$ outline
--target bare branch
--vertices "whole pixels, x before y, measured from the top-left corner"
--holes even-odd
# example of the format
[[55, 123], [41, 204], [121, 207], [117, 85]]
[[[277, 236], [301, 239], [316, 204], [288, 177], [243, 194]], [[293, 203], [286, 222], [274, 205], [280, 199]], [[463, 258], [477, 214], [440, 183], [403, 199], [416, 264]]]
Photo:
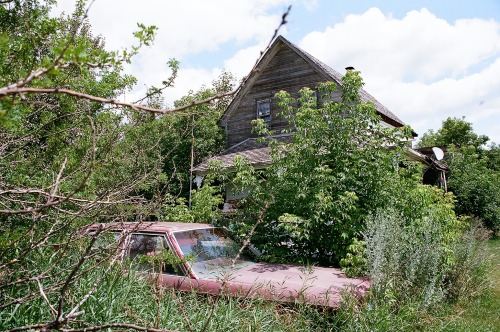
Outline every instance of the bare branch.
[[56, 318], [57, 312], [53, 306], [52, 306], [45, 293], [38, 277], [35, 279], [38, 285], [40, 293], [42, 297], [45, 301], [49, 307], [54, 316], [54, 318]]
[[47, 323], [40, 323], [38, 324], [30, 325], [13, 328], [13, 329], [7, 330], [4, 332], [13, 332], [29, 330], [40, 329], [47, 325], [45, 324]]
[[[288, 23], [286, 20], [286, 19], [289, 14], [291, 10], [292, 6], [290, 5], [285, 13], [282, 14], [282, 19], [279, 25], [275, 30], [273, 35], [270, 40], [266, 49], [267, 50], [277, 36], [279, 31], [282, 27]], [[261, 52], [262, 55], [265, 52]]]
[[60, 182], [61, 177], [66, 165], [68, 159], [65, 157], [58, 174], [52, 191], [50, 194], [48, 199], [47, 202], [48, 203], [52, 202], [54, 196], [57, 192]]
[[[145, 327], [133, 324], [123, 323], [111, 323], [97, 326], [93, 326], [82, 328], [74, 328], [76, 329], [68, 328], [63, 328], [59, 330], [66, 332], [84, 332], [99, 331], [107, 329], [118, 329], [116, 328], [124, 329], [128, 329], [137, 331], [152, 332], [177, 332], [177, 330], [169, 330], [150, 328]], [[39, 329], [43, 332], [49, 325], [49, 323], [39, 323], [41, 324], [30, 325], [19, 327], [14, 328], [6, 331], [7, 332], [13, 332], [30, 330]]]
[[57, 317], [53, 324], [58, 325], [62, 321], [63, 313], [63, 306], [64, 302], [65, 294], [76, 273], [77, 273], [81, 266], [86, 260], [98, 236], [102, 231], [102, 226], [97, 229], [97, 231], [93, 236], [84, 253], [69, 275], [68, 276], [60, 292], [60, 296], [59, 301], [57, 312]]
[[178, 303], [178, 307], [181, 314], [183, 320], [185, 324], [188, 331], [192, 332], [194, 331], [192, 327], [186, 314], [183, 301], [174, 293], [176, 292], [172, 292], [172, 296], [176, 299]]
[[136, 110], [140, 110], [156, 114], [164, 114], [173, 113], [185, 110], [189, 108], [205, 104], [208, 104], [216, 100], [226, 97], [234, 95], [237, 90], [234, 90], [230, 92], [222, 93], [216, 95], [199, 101], [194, 101], [188, 104], [179, 107], [168, 109], [160, 109], [132, 103], [123, 102], [116, 100], [99, 97], [63, 88], [24, 88], [15, 86], [0, 89], [0, 99], [10, 95], [19, 95], [32, 93], [37, 94], [48, 94], [52, 93], [59, 94], [65, 94], [92, 101], [98, 102], [104, 104], [116, 105], [130, 108]]
[[273, 200], [274, 202], [274, 198], [273, 196], [271, 200], [267, 200], [265, 206], [260, 210], [259, 211], [257, 221], [256, 221], [247, 237], [243, 243], [237, 254], [232, 261], [232, 266], [234, 269], [234, 265], [242, 253], [245, 248], [249, 245], [255, 231], [258, 225], [262, 222], [264, 215], [267, 211], [269, 207]]
[[111, 262], [110, 262], [105, 270], [101, 275], [95, 282], [92, 287], [87, 293], [80, 301], [70, 312], [68, 316], [75, 314], [77, 311], [88, 299], [95, 291], [104, 278], [114, 265], [119, 259], [121, 255], [121, 252], [118, 252], [113, 258]]

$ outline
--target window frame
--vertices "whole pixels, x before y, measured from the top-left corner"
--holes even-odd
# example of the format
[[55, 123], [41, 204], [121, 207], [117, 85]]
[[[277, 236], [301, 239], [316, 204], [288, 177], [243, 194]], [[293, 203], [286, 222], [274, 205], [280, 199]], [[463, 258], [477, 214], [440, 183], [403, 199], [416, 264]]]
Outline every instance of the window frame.
[[[272, 102], [271, 98], [264, 98], [260, 99], [256, 99], [256, 115], [257, 119], [261, 119], [266, 123], [269, 128], [271, 127], [272, 119]], [[269, 105], [268, 113], [266, 112], [268, 114], [262, 114], [260, 106], [265, 104]]]
[[[165, 249], [170, 251], [169, 252], [173, 255], [179, 258], [177, 253], [172, 246], [167, 236], [163, 233], [141, 232], [132, 232], [126, 236], [127, 238], [125, 252], [125, 258], [131, 258], [130, 253], [132, 241], [132, 236], [136, 235], [149, 236], [154, 236], [158, 237], [163, 238], [164, 244], [166, 245]], [[178, 264], [179, 271], [176, 273], [171, 273], [166, 271], [162, 271], [162, 274], [171, 276], [182, 277], [189, 277], [189, 271], [186, 271], [184, 264]], [[152, 271], [144, 271], [150, 273]], [[157, 273], [159, 272], [154, 272]]]

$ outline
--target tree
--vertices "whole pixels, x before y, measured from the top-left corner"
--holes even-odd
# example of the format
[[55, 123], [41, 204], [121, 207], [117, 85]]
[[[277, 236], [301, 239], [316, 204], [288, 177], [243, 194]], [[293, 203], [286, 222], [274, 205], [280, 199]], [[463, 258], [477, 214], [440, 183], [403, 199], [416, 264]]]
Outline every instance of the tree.
[[402, 157], [403, 138], [411, 132], [408, 128], [392, 129], [384, 128], [373, 104], [361, 102], [358, 91], [363, 84], [358, 72], [348, 72], [342, 81], [342, 99], [339, 103], [330, 100], [336, 85], [332, 83], [321, 84], [318, 88], [322, 96], [318, 105], [312, 96], [312, 90], [302, 89], [300, 99], [295, 100], [286, 92], [277, 93], [282, 116], [290, 122], [293, 129], [291, 142], [283, 143], [268, 136], [273, 134], [262, 121], [257, 120], [255, 124], [260, 133], [269, 137], [268, 141], [272, 148], [272, 165], [264, 171], [251, 170], [241, 161], [236, 162], [237, 168], [236, 177], [233, 181], [240, 190], [251, 189], [251, 195], [246, 198], [247, 206], [246, 212], [253, 213], [252, 226], [261, 210], [265, 209], [261, 227], [257, 228], [253, 241], [264, 251], [266, 259], [288, 261], [313, 261], [322, 264], [336, 264], [345, 256], [348, 246], [361, 234], [365, 217], [372, 211], [387, 204], [391, 197], [391, 186], [397, 178]]
[[460, 149], [452, 149], [447, 159], [450, 165], [449, 184], [449, 188], [456, 197], [456, 210], [458, 214], [475, 216], [480, 218], [488, 228], [498, 234], [500, 230], [500, 172], [496, 169], [489, 168], [489, 158], [483, 155], [472, 146]]
[[466, 121], [465, 117], [459, 118], [449, 118], [442, 122], [442, 126], [436, 133], [432, 129], [425, 133], [423, 135], [416, 147], [445, 146], [453, 145], [459, 147], [467, 146], [471, 145], [478, 148], [490, 141], [488, 137], [484, 135], [479, 135], [475, 134], [471, 123]]
[[424, 134], [418, 145], [419, 147], [430, 146], [447, 146], [449, 151], [445, 159], [448, 163], [450, 168], [448, 186], [450, 191], [454, 193], [457, 199], [456, 208], [457, 213], [465, 215], [471, 215], [481, 218], [487, 227], [496, 232], [500, 230], [500, 175], [498, 166], [499, 154], [499, 148], [494, 142], [486, 149], [485, 144], [490, 140], [487, 136], [474, 133], [472, 125], [463, 118], [449, 118], [443, 121], [441, 128], [435, 133], [431, 130]]
[[487, 149], [482, 150], [478, 151], [482, 154], [481, 155], [487, 158], [487, 168], [488, 168], [497, 172], [500, 172], [500, 145], [499, 145], [494, 142], [492, 142], [488, 147]]
[[[0, 307], [0, 330], [55, 330], [97, 325], [94, 330], [110, 328], [145, 329], [120, 320], [121, 315], [109, 318], [114, 325], [105, 326], [92, 303], [97, 297], [101, 303], [106, 302], [97, 295], [102, 285], [117, 279], [123, 271], [119, 267], [116, 247], [109, 250], [94, 250], [97, 236], [84, 235], [84, 226], [90, 223], [134, 220], [158, 214], [170, 192], [174, 198], [185, 192], [193, 133], [195, 138], [206, 137], [195, 141], [194, 150], [197, 159], [215, 152], [221, 139], [221, 132], [215, 126], [216, 118], [233, 93], [230, 75], [225, 74], [210, 87], [191, 94], [173, 108], [162, 108], [161, 91], [173, 84], [179, 63], [171, 59], [172, 75], [164, 80], [162, 87], [152, 87], [146, 96], [135, 103], [122, 102], [116, 99], [135, 84], [135, 78], [122, 74], [122, 66], [144, 46], [153, 42], [155, 28], [138, 24], [137, 45], [121, 52], [107, 51], [101, 38], [93, 36], [86, 16], [85, 1], [79, 1], [73, 14], [67, 17], [51, 18], [48, 13], [54, 1], [13, 0], [0, 2]], [[183, 148], [182, 154], [176, 154], [179, 147]], [[184, 181], [177, 188], [174, 183]]]

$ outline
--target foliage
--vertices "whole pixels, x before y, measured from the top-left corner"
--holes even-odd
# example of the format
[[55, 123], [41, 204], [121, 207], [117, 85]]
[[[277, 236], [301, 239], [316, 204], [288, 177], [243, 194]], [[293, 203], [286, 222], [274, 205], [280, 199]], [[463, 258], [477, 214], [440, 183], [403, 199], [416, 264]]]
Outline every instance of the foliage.
[[221, 211], [220, 207], [224, 202], [219, 187], [215, 186], [206, 185], [197, 190], [193, 190], [192, 197], [192, 202], [191, 209], [185, 199], [181, 197], [175, 200], [171, 196], [171, 200], [166, 202], [162, 207], [162, 221], [182, 222], [209, 223], [216, 224], [221, 217]]
[[340, 265], [345, 273], [349, 276], [360, 276], [366, 274], [366, 256], [365, 258], [366, 243], [365, 241], [354, 238], [352, 243], [347, 248], [347, 252], [345, 257], [340, 260]]
[[474, 134], [472, 125], [463, 118], [447, 118], [443, 123], [441, 128], [435, 133], [431, 130], [424, 134], [418, 145], [419, 147], [430, 146], [448, 146], [448, 151], [445, 161], [449, 164], [450, 170], [448, 177], [448, 188], [456, 195], [456, 209], [459, 214], [476, 216], [482, 219], [487, 227], [496, 232], [500, 231], [500, 175], [498, 166], [500, 150], [494, 142], [487, 148], [483, 147], [489, 140], [487, 136]]
[[[442, 213], [436, 212], [436, 208], [441, 209], [440, 204], [428, 204], [424, 202], [420, 205], [413, 205], [413, 209], [420, 210], [422, 219], [408, 219], [395, 210], [387, 210], [379, 211], [367, 220], [367, 228], [364, 234], [366, 245], [367, 272], [371, 279], [373, 291], [376, 297], [397, 305], [405, 302], [405, 297], [409, 296], [418, 298], [424, 306], [440, 301], [446, 293], [445, 282], [447, 274], [455, 268], [452, 249], [460, 234], [460, 226], [457, 222], [452, 209], [447, 210], [448, 218], [443, 218]], [[425, 195], [429, 196], [436, 195], [431, 190], [427, 190], [423, 186], [415, 194], [419, 196]]]
[[[192, 107], [185, 111], [174, 114], [157, 116], [141, 113], [132, 113], [130, 117], [132, 121], [127, 125], [128, 137], [123, 143], [122, 158], [132, 155], [137, 155], [137, 151], [148, 151], [143, 159], [137, 158], [130, 160], [144, 174], [156, 169], [157, 175], [149, 177], [154, 180], [145, 184], [136, 192], [151, 201], [156, 201], [156, 207], [154, 215], [161, 220], [174, 220], [177, 216], [167, 214], [168, 209], [162, 212], [161, 207], [179, 203], [183, 204], [188, 200], [190, 187], [189, 183], [191, 179], [191, 167], [199, 163], [206, 158], [219, 152], [223, 149], [225, 136], [224, 132], [217, 124], [218, 120], [229, 100], [227, 96], [212, 104], [205, 104]], [[233, 76], [225, 71], [220, 77], [213, 81], [211, 87], [202, 87], [196, 92], [191, 91], [188, 95], [176, 102], [176, 106], [188, 105], [197, 100], [202, 100], [217, 94], [230, 91], [233, 87]], [[163, 101], [152, 94], [149, 98], [150, 105], [163, 106]], [[197, 197], [199, 203], [204, 191], [192, 196]], [[192, 204], [199, 208], [201, 204]]]
[[[57, 93], [1, 95], [0, 134], [2, 138], [2, 146], [0, 163], [1, 173], [2, 203], [5, 210], [43, 210], [43, 205], [60, 204], [62, 211], [78, 212], [86, 202], [123, 199], [133, 191], [140, 175], [129, 163], [117, 158], [128, 127], [120, 125], [125, 118], [116, 111], [94, 102]], [[0, 85], [9, 87], [12, 82], [19, 82], [13, 85], [34, 89], [57, 88], [74, 89], [81, 93], [113, 99], [131, 87], [136, 79], [121, 74], [122, 62], [127, 61], [116, 53], [105, 51], [102, 39], [92, 36], [90, 26], [84, 18], [83, 2], [79, 3], [73, 17], [49, 18], [50, 4], [43, 5], [35, 1], [15, 1], [0, 7], [0, 13], [3, 17], [0, 33], [5, 41], [0, 57], [3, 61], [0, 65], [1, 76]], [[140, 34], [139, 44], [150, 44], [154, 29], [142, 26], [146, 31]], [[33, 222], [28, 214], [8, 221], [24, 226]], [[121, 204], [110, 204], [100, 212], [107, 215]], [[52, 219], [58, 211], [50, 211]], [[72, 197], [59, 202], [61, 197]]]
[[[480, 260], [476, 260], [475, 265], [483, 264], [481, 277], [486, 278], [482, 288], [474, 288], [466, 293], [468, 296], [444, 306], [437, 312], [427, 319], [427, 330], [458, 331], [496, 331], [500, 325], [500, 318], [498, 314], [498, 308], [500, 304], [500, 239], [497, 238], [481, 244], [478, 249], [480, 252]], [[466, 284], [474, 281], [475, 276], [468, 276], [464, 275]], [[460, 311], [460, 315], [456, 314]]]
[[479, 152], [486, 160], [487, 165], [486, 163], [487, 168], [497, 172], [500, 172], [500, 145], [496, 144], [497, 143], [492, 142], [487, 149], [481, 150]]
[[477, 216], [483, 220], [486, 226], [495, 232], [500, 232], [500, 171], [488, 168], [488, 159], [482, 156], [472, 147], [465, 147], [460, 150], [453, 148], [449, 154], [450, 172], [448, 183], [450, 190], [457, 196], [456, 211], [460, 214]]
[[[155, 28], [139, 24], [135, 35], [137, 44], [128, 49], [117, 52], [105, 50], [103, 39], [93, 36], [86, 17], [85, 2], [79, 1], [72, 15], [52, 18], [48, 15], [54, 1], [14, 0], [0, 3], [0, 289], [0, 321], [3, 329], [34, 323], [47, 330], [65, 328], [75, 320], [95, 324], [119, 321], [123, 317], [121, 305], [131, 289], [123, 289], [122, 298], [116, 304], [114, 295], [106, 292], [101, 295], [99, 285], [111, 286], [124, 282], [119, 276], [123, 271], [117, 268], [116, 248], [98, 253], [92, 251], [92, 239], [84, 233], [82, 226], [99, 222], [142, 220], [154, 217], [167, 219], [162, 210], [165, 203], [187, 196], [192, 155], [195, 163], [221, 149], [224, 136], [216, 124], [220, 114], [231, 98], [232, 76], [226, 72], [210, 86], [191, 93], [176, 104], [175, 114], [158, 110], [163, 106], [162, 91], [173, 84], [180, 63], [172, 59], [168, 62], [172, 71], [161, 87], [151, 87], [145, 97], [130, 107], [119, 101], [119, 97], [133, 86], [135, 78], [122, 74], [122, 68], [142, 47], [152, 44]], [[193, 195], [193, 210], [188, 212], [198, 220], [216, 216], [214, 207], [220, 201], [204, 189]], [[214, 96], [213, 103], [198, 102]], [[133, 321], [141, 326], [145, 322], [141, 319]]]
[[[191, 165], [222, 149], [224, 136], [217, 124], [218, 117], [231, 99], [229, 95], [210, 104], [197, 102], [231, 91], [233, 78], [226, 72], [210, 86], [190, 93], [175, 104], [178, 113], [167, 116], [136, 112], [165, 107], [161, 92], [173, 84], [179, 64], [175, 59], [168, 60], [172, 73], [159, 87], [150, 87], [148, 94], [131, 109], [116, 100], [134, 84], [135, 78], [122, 74], [122, 68], [141, 47], [151, 44], [156, 28], [138, 24], [137, 45], [119, 52], [107, 51], [101, 38], [92, 35], [86, 16], [84, 1], [78, 2], [75, 13], [68, 17], [51, 18], [48, 14], [53, 1], [14, 0], [0, 3], [0, 251], [0, 328], [34, 329], [57, 330], [114, 323], [114, 328], [133, 329], [138, 327], [201, 330], [236, 330], [305, 331], [341, 328], [355, 330], [361, 326], [406, 327], [407, 321], [393, 314], [398, 311], [413, 320], [416, 315], [412, 302], [383, 305], [387, 299], [401, 299], [397, 285], [378, 285], [394, 292], [360, 308], [357, 302], [334, 318], [307, 307], [290, 308], [264, 302], [221, 297], [216, 306], [210, 298], [167, 291], [157, 282], [135, 273], [119, 259], [116, 245], [95, 250], [94, 239], [81, 228], [90, 223], [152, 218], [181, 221], [217, 221], [220, 217], [217, 207], [221, 202], [220, 187], [229, 180], [225, 173], [216, 174], [209, 185], [193, 193], [191, 211], [186, 203]], [[303, 90], [298, 103], [285, 93], [279, 93], [285, 119], [293, 124], [297, 132], [289, 146], [270, 139], [275, 165], [266, 171], [255, 170], [243, 160], [235, 160], [236, 173], [233, 182], [237, 188], [251, 190], [243, 217], [232, 224], [245, 239], [252, 233], [255, 220], [259, 221], [255, 238], [269, 260], [318, 261], [325, 264], [336, 263], [344, 257], [347, 266], [357, 273], [366, 265], [371, 267], [370, 256], [359, 256], [364, 247], [361, 237], [367, 219], [382, 222], [380, 211], [398, 211], [397, 217], [386, 216], [396, 240], [403, 243], [394, 254], [411, 257], [413, 247], [422, 259], [410, 263], [397, 259], [392, 276], [408, 275], [413, 283], [423, 290], [430, 290], [444, 280], [446, 289], [459, 297], [477, 280], [465, 278], [474, 267], [471, 247], [460, 247], [458, 228], [463, 224], [454, 218], [450, 196], [416, 185], [418, 179], [412, 167], [401, 168], [401, 151], [396, 147], [407, 133], [382, 128], [371, 104], [361, 103], [357, 93], [363, 82], [355, 71], [344, 77], [342, 102], [332, 102], [329, 98], [334, 88], [331, 84], [319, 86], [323, 96], [318, 106], [309, 90]], [[420, 244], [429, 238], [435, 252], [425, 252]], [[263, 133], [271, 134], [262, 122], [257, 124]], [[365, 242], [368, 250], [374, 245], [367, 238]], [[457, 264], [465, 266], [464, 271], [453, 269]], [[404, 232], [415, 231], [415, 240]], [[424, 261], [431, 273], [426, 276]], [[392, 245], [389, 239], [382, 249]], [[410, 287], [403, 280], [402, 289]]]
[[[367, 254], [365, 258], [372, 282], [371, 293], [362, 302], [352, 298], [339, 309], [328, 328], [332, 330], [345, 331], [453, 330], [454, 323], [457, 319], [456, 310], [470, 301], [475, 301], [478, 295], [488, 290], [489, 285], [484, 270], [489, 264], [482, 250], [483, 242], [488, 236], [488, 232], [473, 220], [461, 220], [458, 224], [453, 219], [453, 210], [449, 209], [446, 213], [449, 217], [447, 222], [443, 222], [443, 211], [436, 214], [435, 209], [443, 210], [437, 204], [444, 196], [430, 187], [422, 186], [410, 195], [429, 198], [414, 206], [425, 218], [414, 223], [397, 210], [380, 210], [369, 218], [364, 236]], [[464, 330], [476, 330], [475, 326], [492, 324], [475, 324]], [[495, 313], [490, 318], [496, 319]], [[451, 232], [452, 236], [445, 236]]]
[[[332, 93], [337, 89], [334, 83], [321, 84], [318, 88], [321, 94], [320, 105], [313, 99], [311, 89], [301, 89], [299, 100], [295, 100], [286, 92], [277, 93], [282, 115], [290, 124], [294, 131], [289, 141], [283, 142], [269, 136], [267, 140], [272, 149], [273, 164], [260, 175], [256, 172], [252, 180], [248, 180], [249, 168], [237, 170], [235, 182], [240, 189], [251, 189], [247, 211], [255, 217], [266, 201], [271, 203], [266, 211], [264, 225], [258, 228], [253, 240], [262, 250], [266, 259], [272, 260], [308, 262], [313, 261], [322, 264], [337, 264], [346, 254], [347, 248], [362, 230], [365, 217], [372, 211], [384, 205], [391, 194], [387, 189], [396, 176], [402, 152], [399, 147], [404, 137], [409, 133], [408, 128], [390, 129], [382, 126], [373, 104], [360, 101], [358, 92], [363, 84], [358, 72], [350, 72], [342, 80], [342, 101], [332, 101]], [[256, 127], [264, 136], [273, 134], [262, 122], [256, 121]], [[248, 178], [242, 182], [242, 177]]]
[[169, 250], [164, 250], [159, 253], [155, 253], [151, 255], [141, 255], [137, 257], [133, 260], [131, 260], [131, 270], [143, 270], [150, 271], [154, 273], [160, 273], [164, 272], [166, 266], [170, 267], [177, 273], [181, 270], [180, 266], [187, 262], [192, 262], [196, 260], [195, 256], [191, 253], [188, 257], [180, 258], [175, 255]]
[[453, 145], [457, 147], [463, 147], [472, 145], [476, 148], [480, 147], [490, 140], [486, 135], [479, 135], [475, 134], [471, 123], [466, 121], [465, 117], [459, 118], [450, 118], [450, 117], [443, 121], [441, 128], [434, 132], [432, 129], [425, 133], [424, 133], [417, 146], [418, 147], [444, 146]]

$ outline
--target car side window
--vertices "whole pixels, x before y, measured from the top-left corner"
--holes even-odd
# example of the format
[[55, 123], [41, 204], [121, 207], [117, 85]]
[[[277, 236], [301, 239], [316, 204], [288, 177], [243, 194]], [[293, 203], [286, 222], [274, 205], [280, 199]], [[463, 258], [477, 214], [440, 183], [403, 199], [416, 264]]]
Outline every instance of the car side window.
[[139, 269], [152, 272], [159, 272], [169, 274], [184, 276], [180, 264], [180, 260], [175, 257], [168, 246], [165, 237], [161, 235], [137, 234], [132, 234], [130, 239], [129, 250], [129, 258], [136, 263]]
[[[113, 254], [119, 249], [120, 245], [120, 240], [124, 240], [120, 237], [123, 236], [118, 232], [103, 232], [96, 238], [91, 250], [95, 251], [106, 252]], [[95, 232], [90, 232], [88, 236], [95, 237]]]

